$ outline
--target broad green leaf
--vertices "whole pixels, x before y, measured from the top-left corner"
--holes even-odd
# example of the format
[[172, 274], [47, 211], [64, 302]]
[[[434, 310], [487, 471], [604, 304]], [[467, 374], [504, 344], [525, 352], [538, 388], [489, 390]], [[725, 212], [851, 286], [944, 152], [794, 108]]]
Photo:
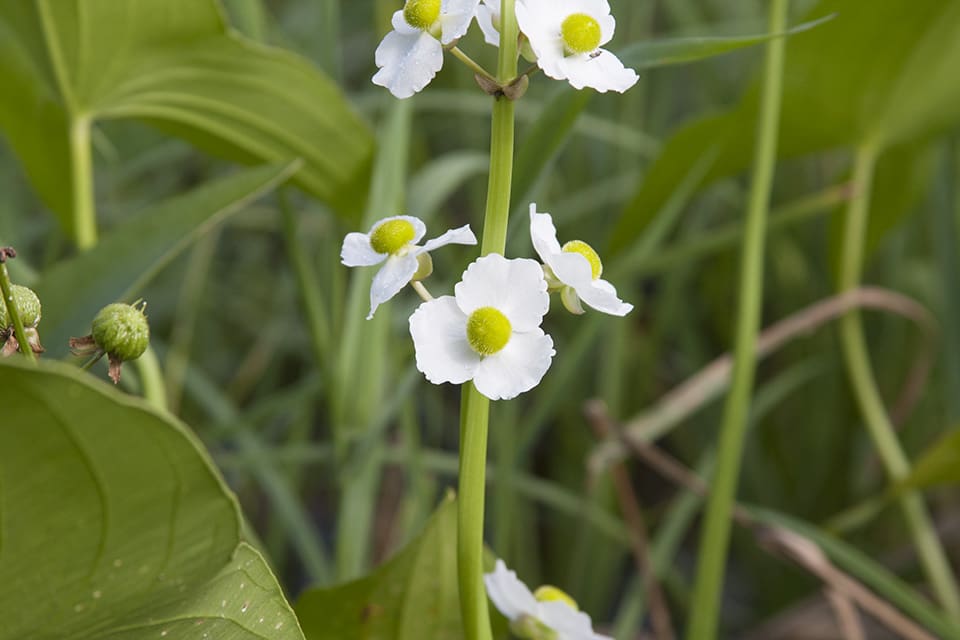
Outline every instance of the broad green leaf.
[[251, 202], [287, 180], [297, 168], [298, 163], [246, 169], [163, 202], [116, 226], [94, 249], [57, 263], [34, 284], [43, 304], [44, 317], [40, 328], [42, 339], [52, 356], [65, 354], [68, 337], [88, 334], [93, 316], [103, 305], [120, 300], [131, 302], [139, 289], [194, 241]]
[[66, 365], [48, 362], [37, 368], [9, 359], [0, 362], [0, 506], [0, 639], [200, 638], [237, 640], [247, 638], [302, 639], [298, 623], [262, 556], [241, 541], [238, 505], [195, 437], [180, 423]]
[[4, 99], [0, 103], [0, 122], [38, 191], [69, 231], [73, 206], [71, 138], [80, 139], [91, 123], [108, 118], [136, 118], [152, 122], [204, 149], [243, 162], [279, 162], [302, 158], [304, 162], [294, 181], [319, 198], [351, 214], [357, 211], [357, 187], [365, 181], [373, 143], [369, 130], [348, 105], [339, 89], [306, 60], [287, 51], [259, 45], [227, 29], [215, 0], [139, 0], [130, 3], [111, 0], [27, 0], [0, 4], [0, 82], [4, 87]]
[[[589, 103], [593, 95], [593, 91], [576, 91], [569, 87], [563, 87], [557, 91], [530, 131], [526, 133], [518, 153], [515, 169], [514, 190], [518, 197], [513, 200], [522, 203], [529, 201], [529, 194], [538, 179], [569, 136], [579, 116]], [[806, 31], [833, 17], [827, 17], [799, 25], [782, 34], [770, 34], [724, 37], [673, 38], [637, 43], [625, 48], [618, 54], [625, 64], [640, 71], [653, 68], [691, 63], [759, 44], [776, 37], [782, 37]]]
[[[836, 19], [787, 41], [785, 82], [778, 145], [780, 157], [797, 156], [871, 140], [885, 147], [923, 138], [960, 120], [960, 83], [944, 79], [960, 65], [960, 3], [937, 0], [891, 0], [880, 3], [869, 0], [821, 0], [810, 15], [838, 14]], [[755, 81], [736, 107], [722, 114], [699, 119], [683, 127], [668, 141], [615, 228], [610, 247], [622, 251], [650, 221], [689, 167], [704, 149], [716, 145], [720, 152], [704, 183], [739, 172], [748, 166], [752, 153], [760, 85]]]
[[950, 485], [960, 483], [960, 430], [955, 429], [945, 435], [921, 455], [914, 465], [909, 476], [894, 488], [899, 492], [914, 489], [921, 489], [941, 485]]
[[456, 501], [448, 496], [429, 522], [421, 535], [396, 556], [368, 577], [333, 588], [309, 590], [301, 596], [295, 607], [306, 636], [311, 640], [457, 640], [462, 637], [458, 596], [456, 558]]

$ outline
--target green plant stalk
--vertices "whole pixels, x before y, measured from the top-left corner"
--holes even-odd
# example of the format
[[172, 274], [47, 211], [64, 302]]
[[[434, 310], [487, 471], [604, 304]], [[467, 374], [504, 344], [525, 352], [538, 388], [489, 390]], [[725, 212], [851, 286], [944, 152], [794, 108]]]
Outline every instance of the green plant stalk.
[[168, 406], [165, 383], [157, 355], [151, 345], [135, 362], [140, 378], [142, 391], [144, 399], [154, 407], [160, 410], [166, 410]]
[[84, 117], [79, 117], [72, 122], [70, 131], [71, 175], [73, 203], [73, 218], [74, 240], [79, 250], [91, 249], [97, 242], [96, 214], [94, 200], [94, 188], [90, 120]]
[[[737, 486], [756, 364], [755, 358], [762, 300], [764, 237], [776, 158], [785, 48], [784, 38], [777, 38], [767, 44], [761, 107], [748, 212], [742, 250], [734, 366], [731, 390], [725, 405], [718, 449], [718, 464], [714, 475], [699, 547], [698, 565], [687, 635], [691, 640], [710, 640], [717, 637], [722, 586], [730, 535], [732, 508]], [[770, 5], [769, 26], [770, 33], [781, 33], [786, 27], [788, 0], [773, 0]]]
[[22, 320], [18, 310], [13, 302], [12, 285], [5, 262], [0, 262], [0, 293], [6, 303], [6, 307], [10, 318], [13, 324], [15, 336], [19, 344], [19, 348], [22, 354], [30, 360], [36, 362], [36, 357], [27, 338]]
[[[851, 312], [842, 318], [840, 328], [843, 353], [851, 383], [868, 431], [888, 474], [895, 483], [910, 474], [910, 464], [899, 444], [873, 375], [860, 315], [856, 312]], [[960, 620], [960, 591], [930, 517], [919, 493], [911, 492], [902, 496], [898, 501], [906, 520], [921, 563], [936, 596], [946, 612], [955, 620]], [[857, 149], [853, 175], [854, 194], [849, 205], [844, 236], [840, 280], [840, 287], [843, 292], [857, 287], [861, 280], [870, 196], [878, 149], [873, 143], [866, 142]]]
[[[486, 452], [489, 417], [489, 400], [478, 392], [472, 382], [463, 386], [461, 412], [458, 517], [458, 581], [465, 640], [491, 640], [492, 635], [483, 576], [483, 550]], [[509, 216], [514, 154], [514, 102], [502, 95], [494, 98], [491, 129], [490, 167], [481, 251], [481, 255], [504, 252]], [[498, 56], [497, 78], [505, 81], [516, 76], [519, 33], [515, 15], [514, 0], [501, 0], [501, 43]]]

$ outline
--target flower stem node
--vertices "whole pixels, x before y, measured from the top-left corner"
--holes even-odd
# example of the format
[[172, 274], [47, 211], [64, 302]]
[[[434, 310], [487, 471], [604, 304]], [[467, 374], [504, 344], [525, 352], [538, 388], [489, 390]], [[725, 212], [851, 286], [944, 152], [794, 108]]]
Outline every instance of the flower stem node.
[[145, 312], [146, 302], [132, 305], [121, 303], [109, 304], [98, 312], [93, 321], [91, 334], [81, 338], [71, 338], [69, 342], [71, 349], [75, 355], [87, 355], [94, 356], [86, 366], [90, 366], [106, 354], [109, 361], [109, 375], [115, 384], [119, 382], [122, 362], [138, 359], [146, 350], [149, 344], [149, 326]]
[[483, 356], [489, 356], [502, 350], [509, 341], [512, 333], [512, 326], [508, 318], [500, 311], [493, 307], [482, 307], [472, 312], [467, 320], [466, 330], [467, 340], [471, 348], [477, 353]]
[[[11, 285], [11, 292], [12, 300], [25, 329], [35, 328], [41, 320], [42, 310], [40, 301], [36, 293], [27, 287], [19, 285]], [[13, 322], [5, 302], [0, 295], [0, 330], [10, 328]]]

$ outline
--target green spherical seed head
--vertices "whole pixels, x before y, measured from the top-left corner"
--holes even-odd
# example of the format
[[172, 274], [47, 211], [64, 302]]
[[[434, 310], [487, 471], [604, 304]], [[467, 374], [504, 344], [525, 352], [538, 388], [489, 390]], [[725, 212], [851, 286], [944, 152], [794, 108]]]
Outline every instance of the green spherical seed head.
[[384, 254], [394, 254], [413, 240], [416, 234], [414, 227], [408, 220], [396, 219], [384, 222], [375, 228], [370, 235], [370, 244], [374, 251]]
[[404, 18], [408, 24], [421, 30], [428, 30], [436, 21], [439, 17], [441, 8], [441, 0], [407, 0], [403, 10]]
[[600, 44], [602, 35], [599, 22], [591, 16], [583, 13], [576, 13], [568, 16], [561, 24], [561, 34], [567, 52], [579, 54], [594, 52]]
[[483, 356], [491, 355], [498, 352], [506, 346], [512, 334], [512, 327], [508, 318], [496, 308], [490, 307], [481, 307], [472, 312], [467, 321], [466, 332], [468, 343], [475, 352]]
[[94, 318], [92, 328], [92, 336], [96, 344], [108, 354], [122, 361], [134, 360], [143, 354], [149, 344], [149, 326], [143, 309], [123, 303], [113, 303], [103, 308]]
[[564, 244], [562, 248], [562, 252], [576, 253], [585, 257], [590, 263], [592, 279], [596, 280], [601, 276], [603, 269], [602, 261], [596, 251], [588, 243], [578, 240], [573, 240]]
[[[17, 285], [11, 285], [11, 295], [21, 320], [25, 328], [35, 328], [39, 323], [42, 315], [41, 303], [35, 292], [25, 286]], [[6, 301], [0, 295], [0, 330], [12, 326], [13, 322], [6, 305]]]

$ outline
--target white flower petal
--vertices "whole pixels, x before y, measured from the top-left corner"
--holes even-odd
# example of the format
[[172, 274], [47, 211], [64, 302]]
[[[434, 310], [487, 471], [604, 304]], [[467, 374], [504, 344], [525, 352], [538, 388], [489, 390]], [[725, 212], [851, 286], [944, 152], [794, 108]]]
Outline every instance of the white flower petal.
[[599, 311], [616, 316], [625, 316], [633, 309], [633, 305], [622, 301], [618, 296], [615, 287], [607, 281], [600, 279], [591, 282], [588, 286], [576, 288], [577, 293], [583, 303]]
[[414, 342], [417, 368], [434, 384], [448, 383], [460, 384], [472, 378], [481, 357], [469, 347], [466, 336], [466, 316], [461, 312], [452, 296], [443, 296], [421, 304], [409, 319], [410, 332]]
[[426, 31], [417, 31], [411, 33], [395, 30], [386, 35], [376, 50], [375, 58], [377, 66], [381, 68], [372, 78], [373, 83], [386, 88], [397, 98], [408, 98], [424, 88], [442, 67], [443, 59], [443, 51], [440, 42]]
[[482, 0], [477, 10], [477, 21], [484, 35], [484, 38], [487, 43], [498, 47], [500, 42], [500, 35], [497, 26], [500, 21], [499, 12], [500, 0]]
[[558, 633], [560, 640], [612, 640], [612, 638], [598, 634], [593, 631], [591, 619], [587, 614], [573, 609], [568, 604], [561, 601], [550, 601], [546, 602], [539, 602], [539, 620]]
[[422, 30], [409, 24], [406, 20], [404, 15], [404, 11], [402, 9], [394, 12], [391, 18], [391, 25], [393, 26], [394, 30], [404, 35], [418, 35]]
[[482, 307], [494, 307], [506, 315], [514, 331], [519, 332], [529, 331], [538, 328], [549, 308], [549, 298], [542, 268], [538, 262], [528, 259], [507, 259], [498, 254], [489, 254], [473, 262], [463, 274], [462, 281], [455, 285], [455, 295], [461, 310], [467, 315]]
[[477, 245], [477, 239], [468, 224], [456, 229], [450, 230], [439, 236], [426, 242], [423, 246], [418, 248], [415, 252], [416, 254], [432, 251], [440, 247], [450, 244], [473, 245]]
[[341, 255], [341, 263], [349, 267], [368, 266], [377, 264], [386, 259], [387, 255], [378, 253], [371, 247], [368, 234], [364, 234], [356, 232], [347, 233], [342, 246]]
[[399, 256], [391, 255], [374, 277], [371, 285], [370, 296], [371, 308], [367, 320], [371, 319], [379, 305], [390, 299], [406, 286], [415, 273], [418, 267], [418, 262], [415, 256], [411, 255]]
[[503, 560], [497, 559], [494, 572], [483, 575], [488, 597], [502, 614], [511, 621], [523, 615], [536, 615], [538, 604], [532, 593], [523, 582], [518, 579], [514, 571], [507, 568]]
[[463, 36], [467, 31], [471, 22], [476, 14], [478, 5], [480, 0], [442, 0], [440, 20], [442, 32], [441, 39], [442, 43], [446, 45]]
[[577, 252], [561, 252], [550, 257], [548, 264], [554, 272], [555, 276], [563, 283], [573, 287], [579, 292], [581, 288], [589, 287], [593, 282], [591, 265], [587, 258]]
[[548, 369], [555, 354], [552, 338], [538, 328], [525, 333], [514, 333], [507, 344], [501, 351], [483, 358], [478, 365], [473, 377], [474, 384], [479, 392], [492, 400], [510, 399], [535, 387], [541, 380]]
[[567, 56], [560, 61], [559, 66], [568, 81], [575, 89], [592, 88], [601, 93], [611, 90], [622, 93], [633, 86], [638, 80], [639, 76], [634, 70], [626, 68], [616, 56], [608, 51], [601, 49], [591, 54], [583, 54]]
[[544, 263], [549, 265], [549, 256], [561, 253], [561, 246], [557, 238], [557, 231], [552, 221], [552, 216], [548, 213], [537, 213], [536, 208], [536, 203], [531, 203], [529, 211], [530, 215], [530, 231], [532, 243], [536, 252]]

